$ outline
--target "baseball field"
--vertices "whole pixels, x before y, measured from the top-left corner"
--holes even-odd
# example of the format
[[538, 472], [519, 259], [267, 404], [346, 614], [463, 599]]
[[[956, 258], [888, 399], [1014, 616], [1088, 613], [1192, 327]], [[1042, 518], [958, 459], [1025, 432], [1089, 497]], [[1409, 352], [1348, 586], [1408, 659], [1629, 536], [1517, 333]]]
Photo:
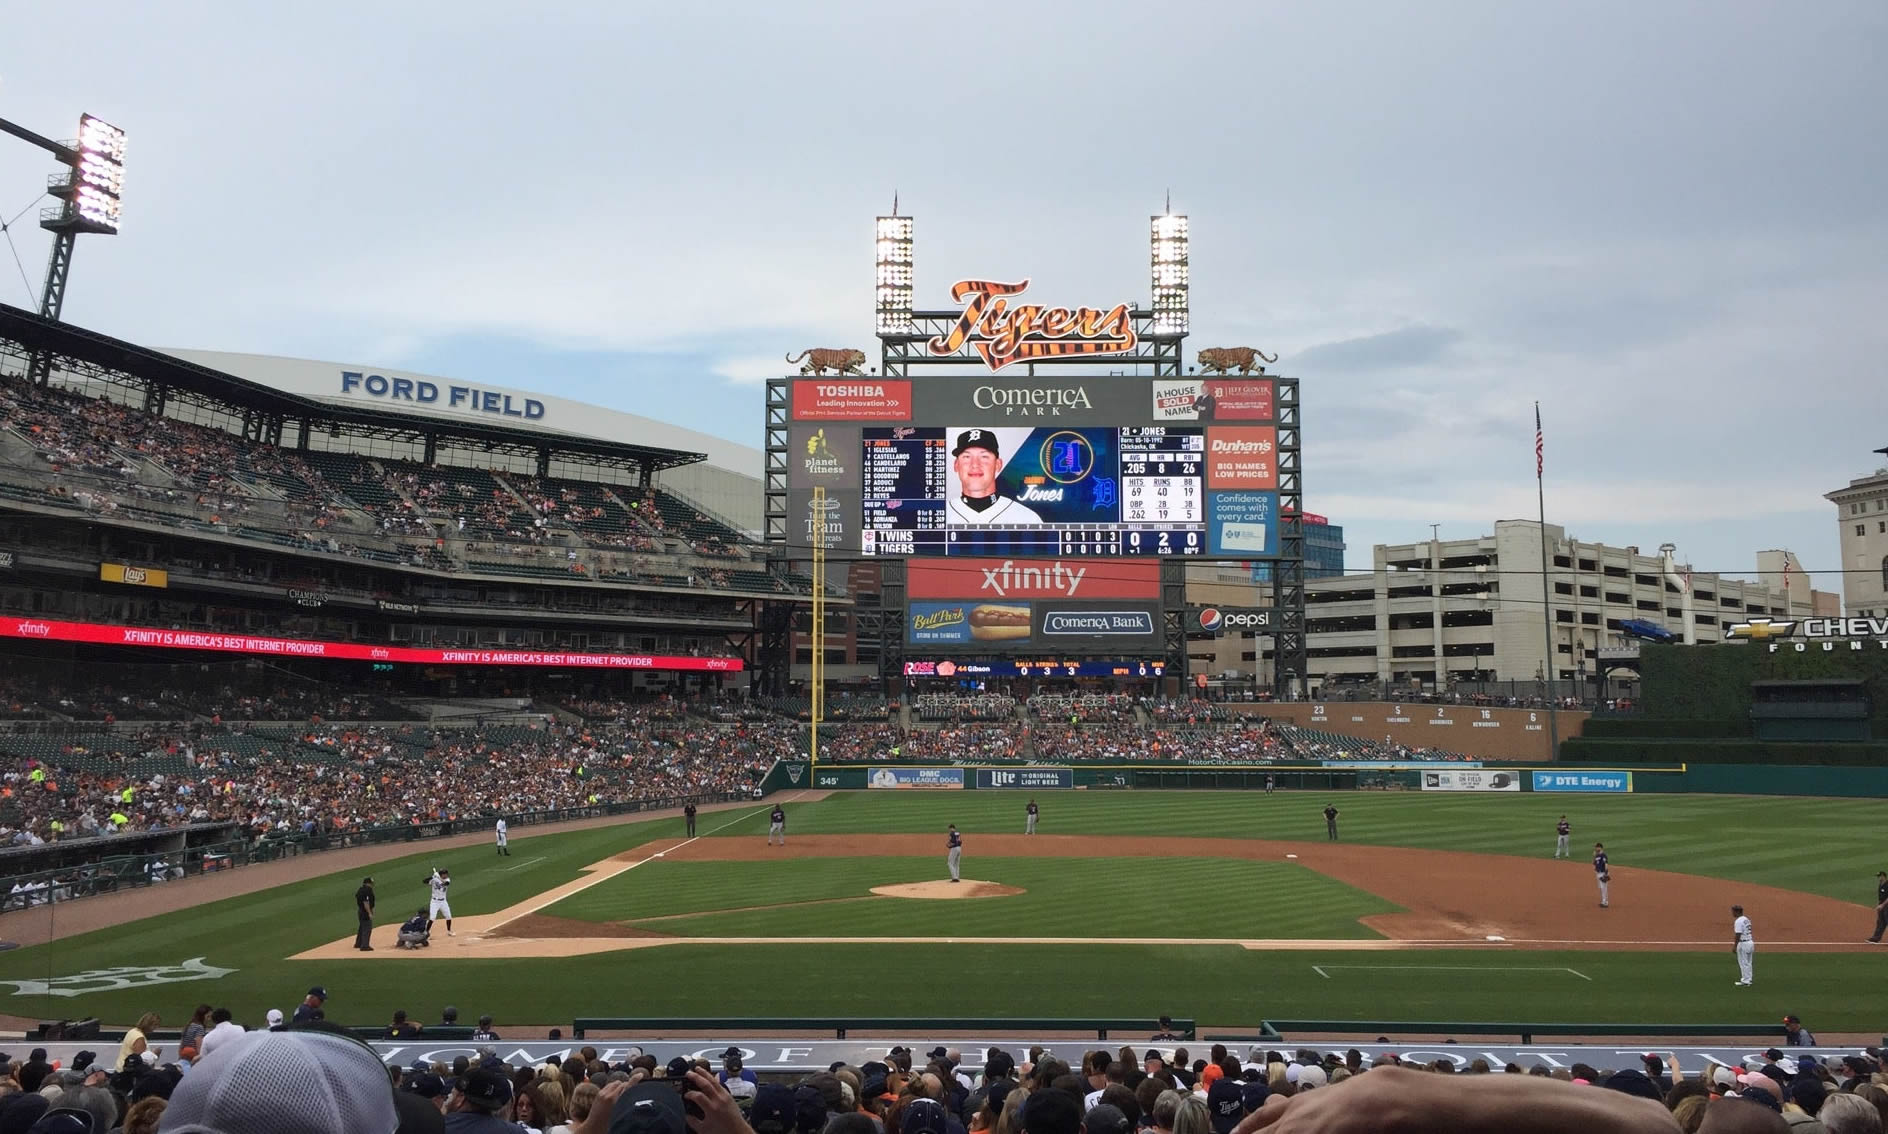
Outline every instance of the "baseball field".
[[[0, 953], [0, 1016], [128, 1021], [152, 1009], [174, 1025], [201, 1001], [226, 1006], [251, 1023], [272, 1007], [290, 1010], [311, 984], [329, 988], [328, 1017], [350, 1024], [382, 1024], [396, 1008], [433, 1022], [445, 1004], [534, 1031], [582, 1016], [1181, 1016], [1228, 1028], [1276, 1018], [1768, 1025], [1794, 1011], [1824, 1035], [1881, 1029], [1875, 998], [1856, 995], [1882, 982], [1888, 946], [1870, 945], [1874, 872], [1885, 863], [1877, 800], [1708, 796], [1383, 793], [1043, 792], [1040, 834], [1022, 835], [1025, 795], [996, 791], [787, 793], [787, 846], [767, 845], [767, 803], [703, 813], [692, 841], [678, 817], [551, 833], [513, 832], [510, 858], [484, 844], [427, 849], [337, 871], [337, 852], [0, 917], [0, 938], [57, 940]], [[434, 865], [451, 870], [455, 932], [424, 951], [393, 950], [394, 926], [426, 903], [425, 873]], [[1729, 905], [1743, 904], [1757, 926], [1756, 985], [1735, 989]], [[352, 895], [364, 872], [376, 877], [380, 926], [373, 954], [353, 951]], [[1611, 908], [1601, 909], [1588, 856], [1604, 840], [1612, 860]], [[964, 832], [963, 884], [949, 884], [944, 852], [947, 823]], [[1553, 860], [1553, 823], [1564, 812], [1573, 824], [1573, 859]], [[261, 892], [221, 897], [256, 870], [282, 880]], [[1322, 808], [1338, 805], [1341, 842], [1326, 840]], [[66, 937], [57, 921], [107, 926]]]

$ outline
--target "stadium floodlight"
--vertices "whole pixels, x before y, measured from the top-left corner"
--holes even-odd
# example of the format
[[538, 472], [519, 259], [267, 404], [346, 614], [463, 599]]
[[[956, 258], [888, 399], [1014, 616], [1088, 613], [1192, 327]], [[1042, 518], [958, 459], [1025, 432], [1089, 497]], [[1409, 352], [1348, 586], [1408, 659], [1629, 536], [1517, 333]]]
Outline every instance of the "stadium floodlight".
[[125, 131], [87, 113], [81, 117], [77, 145], [78, 159], [73, 165], [71, 202], [80, 219], [89, 230], [116, 233], [119, 227], [125, 151]]
[[1189, 286], [1189, 248], [1188, 217], [1166, 213], [1152, 216], [1150, 226], [1153, 333], [1157, 335], [1186, 335], [1190, 325]]
[[876, 218], [876, 333], [881, 336], [913, 333], [912, 217], [893, 215]]

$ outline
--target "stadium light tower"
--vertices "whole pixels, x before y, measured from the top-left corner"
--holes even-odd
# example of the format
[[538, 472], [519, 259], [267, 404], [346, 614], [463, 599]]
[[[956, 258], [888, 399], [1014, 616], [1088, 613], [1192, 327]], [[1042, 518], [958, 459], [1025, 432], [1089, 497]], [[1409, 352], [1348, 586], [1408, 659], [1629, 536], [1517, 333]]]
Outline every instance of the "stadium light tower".
[[898, 215], [894, 204], [894, 214], [876, 218], [876, 334], [911, 334], [913, 324], [912, 217]]
[[1151, 259], [1153, 327], [1156, 335], [1185, 336], [1190, 326], [1189, 287], [1189, 241], [1187, 216], [1171, 214], [1170, 207], [1167, 212], [1151, 217]]
[[[71, 171], [50, 176], [46, 192], [62, 203], [42, 209], [39, 226], [55, 234], [38, 314], [56, 321], [60, 316], [76, 238], [80, 233], [115, 234], [119, 231], [125, 148], [125, 131], [89, 114], [82, 114], [75, 142], [59, 143], [0, 118], [0, 130], [47, 150]], [[49, 378], [52, 358], [47, 352], [35, 351], [29, 362], [28, 377], [34, 385], [44, 385]]]

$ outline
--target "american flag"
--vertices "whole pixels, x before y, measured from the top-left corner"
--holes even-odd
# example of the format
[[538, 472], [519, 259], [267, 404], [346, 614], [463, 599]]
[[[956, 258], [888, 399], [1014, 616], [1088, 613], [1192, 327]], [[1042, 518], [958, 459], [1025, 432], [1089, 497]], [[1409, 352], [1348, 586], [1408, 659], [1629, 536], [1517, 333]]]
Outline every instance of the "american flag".
[[1544, 474], [1544, 438], [1538, 402], [1536, 402], [1536, 429], [1534, 441], [1534, 448], [1537, 466], [1537, 479], [1541, 479]]

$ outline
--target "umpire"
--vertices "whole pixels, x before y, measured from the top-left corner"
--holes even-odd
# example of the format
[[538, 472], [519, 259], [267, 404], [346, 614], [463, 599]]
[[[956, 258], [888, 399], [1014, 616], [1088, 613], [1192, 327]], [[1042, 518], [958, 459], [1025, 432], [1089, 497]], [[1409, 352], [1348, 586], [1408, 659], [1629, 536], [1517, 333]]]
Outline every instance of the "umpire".
[[356, 949], [366, 951], [373, 950], [370, 940], [373, 927], [373, 912], [375, 903], [374, 880], [370, 875], [364, 879], [354, 896], [358, 921]]

